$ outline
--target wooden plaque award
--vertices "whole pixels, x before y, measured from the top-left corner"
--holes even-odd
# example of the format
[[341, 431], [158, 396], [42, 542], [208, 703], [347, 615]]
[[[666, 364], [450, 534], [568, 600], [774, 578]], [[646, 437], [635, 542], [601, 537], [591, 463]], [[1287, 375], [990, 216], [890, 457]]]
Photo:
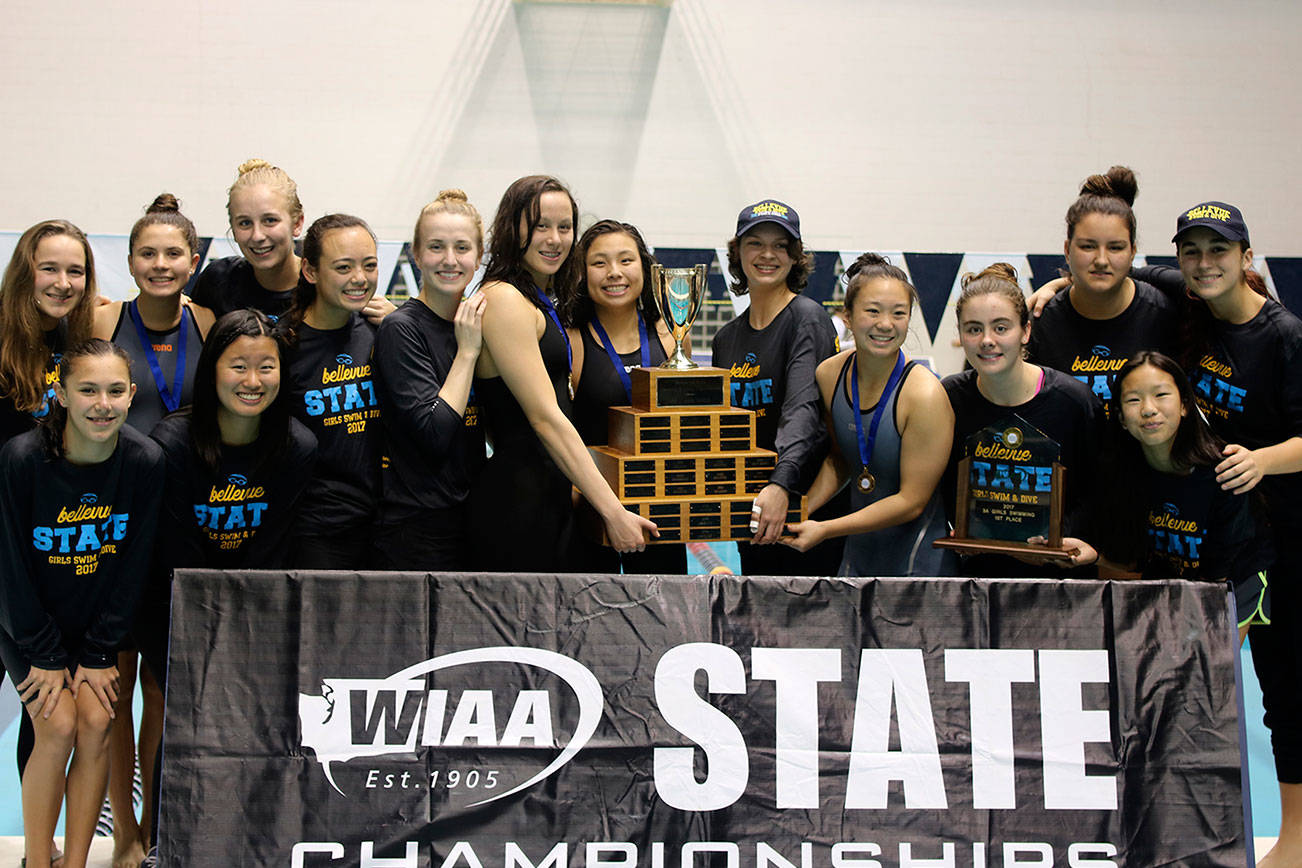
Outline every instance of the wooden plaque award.
[[[751, 509], [755, 495], [766, 486], [776, 465], [777, 453], [755, 447], [755, 412], [731, 407], [728, 370], [697, 366], [681, 349], [706, 292], [706, 268], [670, 269], [652, 265], [653, 287], [657, 305], [676, 342], [675, 352], [660, 367], [631, 369], [631, 406], [610, 408], [608, 445], [588, 448], [598, 469], [626, 509], [655, 522], [661, 534], [649, 543], [709, 542], [750, 539]], [[602, 523], [585, 500], [580, 516], [594, 537], [607, 544]], [[794, 523], [806, 518], [805, 498], [793, 499], [785, 521]]]
[[[1060, 462], [1060, 445], [1015, 413], [967, 438], [965, 456], [958, 464], [954, 536], [934, 541], [933, 545], [970, 555], [981, 554], [1032, 555], [1053, 560], [1069, 561], [1079, 550], [1063, 546], [1062, 527], [1064, 469]], [[1043, 537], [1047, 543], [1037, 545], [1026, 541], [1032, 537]]]

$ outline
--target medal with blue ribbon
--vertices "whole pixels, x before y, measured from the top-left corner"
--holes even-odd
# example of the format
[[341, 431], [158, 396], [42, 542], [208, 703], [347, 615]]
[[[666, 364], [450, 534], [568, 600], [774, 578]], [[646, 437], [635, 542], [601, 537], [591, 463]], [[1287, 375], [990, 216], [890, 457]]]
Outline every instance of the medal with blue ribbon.
[[176, 356], [176, 365], [171, 388], [169, 389], [152, 342], [138, 312], [136, 299], [127, 303], [127, 313], [133, 324], [160, 397], [167, 411], [175, 412], [180, 405], [185, 372], [190, 314], [186, 306], [182, 304], [180, 317]]
[[866, 438], [860, 409], [859, 386], [857, 370], [857, 353], [852, 363], [851, 382], [852, 407], [862, 468], [856, 482], [859, 492], [870, 493], [876, 488], [876, 480], [869, 467], [879, 426], [890, 397], [901, 379], [905, 366], [905, 354], [900, 350], [895, 365], [875, 407]]
[[[594, 316], [591, 323], [614, 367], [622, 384], [627, 398], [631, 402], [631, 378], [624, 365], [621, 357], [598, 318]], [[639, 331], [641, 367], [650, 367], [650, 351], [647, 327], [640, 311], [637, 311]]]

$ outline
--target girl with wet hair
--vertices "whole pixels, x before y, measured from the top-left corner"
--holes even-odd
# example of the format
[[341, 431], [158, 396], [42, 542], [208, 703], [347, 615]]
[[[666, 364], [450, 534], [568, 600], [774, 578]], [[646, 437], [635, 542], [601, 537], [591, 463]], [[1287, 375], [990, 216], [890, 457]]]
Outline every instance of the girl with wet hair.
[[[613, 220], [600, 220], [585, 231], [568, 263], [558, 306], [564, 319], [571, 324], [568, 334], [574, 350], [574, 424], [585, 444], [591, 447], [608, 444], [610, 407], [631, 405], [632, 387], [629, 371], [634, 367], [657, 367], [673, 352], [674, 342], [652, 296], [651, 267], [655, 261], [639, 231], [633, 225]], [[621, 553], [578, 539], [576, 545], [580, 569], [593, 572], [657, 574], [686, 574], [687, 556], [684, 544], [656, 544], [641, 552]]]
[[[483, 346], [476, 364], [475, 392], [486, 418], [493, 451], [470, 494], [470, 527], [473, 556], [481, 569], [512, 571], [553, 571], [569, 569], [572, 528], [571, 483], [587, 498], [601, 519], [612, 547], [620, 552], [644, 550], [647, 534], [656, 533], [654, 524], [624, 509], [600, 474], [571, 422], [573, 349], [550, 294], [555, 291], [553, 280], [572, 253], [578, 208], [568, 190], [555, 178], [539, 175], [520, 178], [509, 186], [499, 205], [490, 238], [490, 260], [481, 291], [486, 298], [482, 324]], [[513, 542], [503, 546], [504, 535]]]
[[288, 396], [292, 415], [317, 438], [317, 463], [304, 497], [313, 507], [301, 513], [295, 529], [293, 565], [301, 569], [361, 569], [369, 566], [380, 486], [381, 438], [380, 406], [371, 369], [377, 329], [362, 316], [377, 288], [378, 266], [376, 238], [363, 219], [334, 213], [313, 221], [303, 239], [302, 272], [286, 325], [290, 339]]
[[811, 510], [825, 503], [843, 484], [849, 483], [851, 512], [831, 519], [793, 524], [781, 541], [803, 551], [830, 537], [846, 537], [840, 576], [928, 576], [952, 574], [953, 555], [930, 544], [946, 534], [944, 511], [937, 487], [949, 456], [954, 419], [944, 388], [931, 372], [907, 358], [902, 348], [918, 294], [905, 273], [880, 255], [862, 254], [850, 270], [842, 313], [855, 346], [822, 362], [815, 372], [834, 446], [809, 492]]
[[467, 500], [471, 485], [485, 459], [482, 419], [471, 386], [481, 348], [486, 295], [479, 293], [465, 297], [483, 257], [483, 227], [479, 213], [460, 189], [448, 189], [423, 208], [414, 227], [411, 257], [420, 274], [420, 292], [381, 322], [374, 347], [375, 388], [384, 409], [383, 426], [386, 464], [376, 549], [381, 568], [396, 570], [464, 570], [469, 562]]
[[1070, 374], [1087, 385], [1107, 406], [1116, 373], [1134, 353], [1146, 349], [1175, 353], [1180, 311], [1175, 303], [1152, 285], [1129, 276], [1136, 253], [1136, 219], [1132, 207], [1139, 186], [1131, 169], [1114, 165], [1106, 174], [1090, 176], [1083, 184], [1078, 198], [1067, 211], [1064, 253], [1070, 273], [1069, 287], [1048, 301], [1031, 335], [1027, 351], [1032, 361]]
[[[945, 378], [943, 384], [954, 412], [955, 425], [950, 457], [941, 485], [951, 525], [954, 521], [958, 466], [970, 435], [1017, 415], [1059, 444], [1064, 472], [1064, 534], [1079, 537], [1086, 515], [1087, 489], [1095, 475], [1093, 458], [1103, 431], [1103, 410], [1097, 397], [1084, 384], [1064, 373], [1026, 361], [1024, 349], [1031, 336], [1029, 312], [1013, 266], [998, 262], [979, 273], [963, 275], [961, 294], [956, 306], [959, 335], [970, 369]], [[961, 572], [966, 575], [1043, 576], [1048, 566], [1028, 556], [1028, 563], [998, 554], [963, 557]], [[1089, 565], [1096, 557], [1093, 551], [1082, 547], [1070, 561], [1071, 568]]]
[[16, 683], [25, 719], [34, 727], [34, 744], [21, 781], [27, 866], [50, 866], [53, 857], [51, 841], [62, 805], [67, 804], [64, 866], [84, 866], [109, 777], [109, 732], [119, 704], [117, 650], [127, 633], [151, 555], [164, 471], [160, 447], [124, 424], [134, 392], [127, 354], [105, 341], [92, 338], [65, 351], [59, 364], [54, 405], [40, 428], [11, 439], [0, 451], [0, 655]]

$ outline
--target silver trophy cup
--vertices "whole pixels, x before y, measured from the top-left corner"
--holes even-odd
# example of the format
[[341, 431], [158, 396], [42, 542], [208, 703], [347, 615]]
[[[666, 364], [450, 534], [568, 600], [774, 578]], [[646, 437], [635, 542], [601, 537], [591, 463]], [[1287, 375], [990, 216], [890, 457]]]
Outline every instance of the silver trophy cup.
[[660, 367], [666, 369], [687, 370], [699, 368], [683, 350], [683, 343], [690, 331], [707, 293], [707, 268], [704, 264], [685, 268], [666, 268], [654, 263], [651, 268], [652, 291], [657, 307], [675, 342], [674, 352]]

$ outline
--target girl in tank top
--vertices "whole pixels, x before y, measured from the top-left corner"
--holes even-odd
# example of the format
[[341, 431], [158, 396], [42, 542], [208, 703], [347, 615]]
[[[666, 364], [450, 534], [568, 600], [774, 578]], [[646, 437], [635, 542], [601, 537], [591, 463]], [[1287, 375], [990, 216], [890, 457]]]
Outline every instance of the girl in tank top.
[[[586, 446], [604, 446], [608, 441], [608, 412], [611, 407], [631, 405], [631, 367], [657, 367], [673, 352], [674, 342], [652, 296], [650, 270], [654, 260], [636, 227], [613, 220], [602, 220], [587, 229], [577, 244], [568, 281], [561, 292], [558, 306], [563, 318], [572, 325], [568, 332], [574, 351], [574, 424]], [[581, 569], [597, 572], [656, 574], [685, 574], [688, 565], [684, 544], [653, 544], [643, 552], [622, 554], [580, 538], [576, 553]]]
[[483, 321], [483, 347], [476, 365], [475, 390], [480, 399], [494, 451], [472, 489], [470, 503], [472, 558], [479, 568], [508, 571], [555, 571], [569, 569], [572, 527], [571, 482], [588, 499], [601, 518], [612, 547], [621, 552], [644, 550], [646, 534], [655, 532], [654, 523], [626, 511], [598, 471], [569, 418], [571, 403], [572, 346], [550, 296], [553, 279], [571, 254], [579, 209], [567, 189], [557, 179], [542, 175], [522, 177], [510, 185], [497, 209], [490, 238], [490, 260], [482, 291], [486, 297]]
[[803, 551], [827, 538], [847, 536], [840, 571], [842, 576], [932, 576], [952, 573], [952, 555], [930, 544], [946, 534], [944, 511], [937, 487], [949, 456], [954, 417], [942, 385], [931, 372], [907, 359], [902, 349], [917, 295], [906, 274], [879, 255], [863, 254], [851, 268], [842, 311], [856, 346], [822, 362], [815, 373], [833, 437], [833, 448], [809, 492], [811, 512], [849, 481], [852, 513], [822, 521], [810, 520], [789, 526], [782, 542]]

